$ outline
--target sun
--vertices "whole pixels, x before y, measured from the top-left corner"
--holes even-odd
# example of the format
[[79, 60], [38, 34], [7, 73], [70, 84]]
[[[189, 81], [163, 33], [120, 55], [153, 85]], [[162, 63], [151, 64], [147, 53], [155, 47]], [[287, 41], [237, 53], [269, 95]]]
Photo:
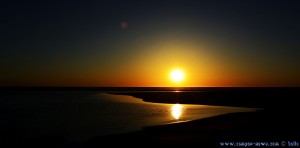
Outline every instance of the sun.
[[172, 70], [170, 74], [170, 76], [171, 80], [175, 82], [179, 82], [183, 81], [183, 80], [185, 76], [182, 70], [178, 69], [174, 69], [176, 70]]

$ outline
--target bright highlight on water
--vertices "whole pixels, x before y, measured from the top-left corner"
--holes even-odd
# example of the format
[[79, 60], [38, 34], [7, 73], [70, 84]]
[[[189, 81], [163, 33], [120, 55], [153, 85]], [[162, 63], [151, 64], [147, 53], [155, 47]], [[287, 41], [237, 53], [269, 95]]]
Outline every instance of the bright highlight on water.
[[179, 104], [174, 104], [172, 107], [171, 112], [172, 116], [177, 120], [179, 119], [182, 114], [183, 110], [183, 106]]

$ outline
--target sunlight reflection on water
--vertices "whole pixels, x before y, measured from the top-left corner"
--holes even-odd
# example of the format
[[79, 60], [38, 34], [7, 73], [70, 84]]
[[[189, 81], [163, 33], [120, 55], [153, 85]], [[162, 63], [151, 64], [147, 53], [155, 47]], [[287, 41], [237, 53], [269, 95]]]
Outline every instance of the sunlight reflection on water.
[[171, 115], [177, 120], [179, 119], [182, 114], [183, 110], [183, 106], [179, 104], [176, 104], [172, 105], [171, 111]]
[[[139, 130], [146, 126], [152, 126], [166, 124], [170, 124], [194, 120], [232, 112], [253, 111], [254, 109], [202, 105], [182, 104], [175, 104], [155, 103], [145, 102], [141, 99], [126, 95], [119, 95], [92, 93], [83, 94], [74, 92], [70, 93], [56, 93], [51, 92], [47, 93], [28, 93], [20, 95], [16, 94], [12, 94], [4, 96], [0, 96], [1, 109], [5, 111], [0, 113], [0, 117], [5, 119], [2, 124], [9, 128], [1, 129], [5, 135], [15, 136], [16, 135], [22, 138], [48, 136], [64, 136], [70, 139], [75, 139], [83, 141], [94, 136], [129, 132]], [[25, 130], [27, 134], [21, 135]]]

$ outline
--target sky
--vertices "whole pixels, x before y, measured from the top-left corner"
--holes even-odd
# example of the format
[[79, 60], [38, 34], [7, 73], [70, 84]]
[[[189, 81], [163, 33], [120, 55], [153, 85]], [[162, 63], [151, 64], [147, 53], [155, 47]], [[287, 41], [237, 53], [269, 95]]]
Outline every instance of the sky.
[[[12, 0], [1, 2], [0, 45], [0, 86], [125, 86], [161, 87], [166, 86], [207, 87], [248, 86], [300, 86], [300, 1], [292, 0], [190, 0], [149, 1], [107, 0], [96, 1], [82, 0], [70, 0], [16, 1]], [[172, 82], [169, 77], [169, 73], [174, 69], [181, 69], [185, 74], [185, 80], [179, 83]]]

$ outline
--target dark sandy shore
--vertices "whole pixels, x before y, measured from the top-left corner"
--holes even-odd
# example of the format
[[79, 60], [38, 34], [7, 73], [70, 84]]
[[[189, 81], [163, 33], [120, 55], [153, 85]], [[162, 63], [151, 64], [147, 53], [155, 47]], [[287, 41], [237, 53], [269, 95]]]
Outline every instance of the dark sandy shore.
[[151, 146], [156, 147], [165, 146], [169, 147], [174, 146], [186, 147], [190, 146], [205, 147], [233, 147], [231, 146], [221, 146], [226, 142], [232, 142], [241, 144], [245, 144], [247, 142], [253, 145], [261, 142], [271, 144], [271, 142], [279, 144], [277, 147], [291, 143], [299, 147], [300, 147], [300, 121], [297, 112], [290, 113], [279, 111], [259, 111], [255, 112], [247, 112], [233, 113], [186, 122], [165, 125], [146, 127], [139, 131], [128, 133], [94, 137], [83, 143], [74, 141], [66, 141], [57, 137], [45, 137], [36, 139], [32, 139], [24, 141], [18, 141], [16, 138], [16, 143], [10, 143], [7, 145], [1, 144], [1, 147], [28, 147], [51, 148], [89, 148], [112, 147], [112, 146], [119, 147], [147, 147]]
[[98, 147], [107, 144], [111, 146], [122, 144], [124, 146], [157, 146], [161, 145], [176, 146], [180, 145], [185, 146], [197, 146], [222, 147], [223, 142], [233, 142], [237, 144], [236, 142], [240, 143], [246, 142], [254, 144], [258, 144], [258, 142], [268, 142], [268, 144], [279, 144], [278, 146], [288, 145], [288, 142], [298, 144], [300, 143], [300, 128], [297, 113], [291, 114], [277, 112], [260, 111], [256, 112], [252, 112], [234, 113], [188, 122], [165, 125], [160, 126], [146, 127], [140, 131], [130, 133], [115, 135], [95, 137], [84, 143], [84, 147]]
[[[158, 147], [162, 145], [169, 147], [172, 146], [181, 146], [186, 147], [190, 146], [197, 147], [228, 147], [239, 146], [236, 144], [241, 144], [240, 147], [248, 147], [251, 145], [257, 147], [268, 145], [273, 145], [277, 147], [287, 147], [296, 146], [300, 147], [300, 134], [299, 107], [298, 101], [300, 93], [300, 88], [264, 88], [246, 89], [242, 88], [234, 89], [216, 89], [218, 88], [207, 89], [204, 93], [190, 92], [172, 93], [168, 92], [126, 93], [123, 95], [130, 95], [144, 100], [150, 102], [167, 102], [172, 103], [176, 102], [183, 103], [232, 106], [250, 107], [259, 108], [265, 108], [265, 110], [254, 112], [250, 112], [232, 113], [193, 121], [166, 125], [147, 127], [140, 131], [115, 135], [101, 136], [94, 137], [83, 143], [74, 141], [65, 141], [59, 137], [45, 137], [38, 139], [32, 139], [24, 141], [20, 141], [14, 136], [16, 143], [11, 143], [7, 146], [0, 145], [0, 147], [49, 147], [53, 148], [62, 147], [74, 148], [107, 147], [115, 146], [122, 147], [146, 147], [151, 146]], [[1, 137], [2, 143], [7, 144], [6, 140], [10, 137]], [[227, 143], [232, 145], [225, 146]]]
[[136, 147], [145, 146], [160, 146], [158, 145], [174, 146], [221, 147], [233, 147], [237, 146], [244, 147], [288, 147], [295, 146], [300, 147], [300, 124], [298, 112], [299, 112], [297, 100], [299, 96], [299, 88], [267, 88], [245, 89], [237, 89], [209, 89], [201, 93], [186, 92], [176, 93], [161, 92], [151, 93], [133, 93], [127, 94], [144, 100], [150, 102], [172, 102], [213, 105], [235, 106], [261, 108], [266, 109], [255, 112], [248, 112], [234, 113], [207, 118], [188, 122], [165, 125], [160, 126], [146, 127], [141, 131], [124, 134], [95, 137], [84, 143], [84, 147], [98, 147], [103, 144], [114, 145], [121, 144], [125, 146], [132, 146]]

